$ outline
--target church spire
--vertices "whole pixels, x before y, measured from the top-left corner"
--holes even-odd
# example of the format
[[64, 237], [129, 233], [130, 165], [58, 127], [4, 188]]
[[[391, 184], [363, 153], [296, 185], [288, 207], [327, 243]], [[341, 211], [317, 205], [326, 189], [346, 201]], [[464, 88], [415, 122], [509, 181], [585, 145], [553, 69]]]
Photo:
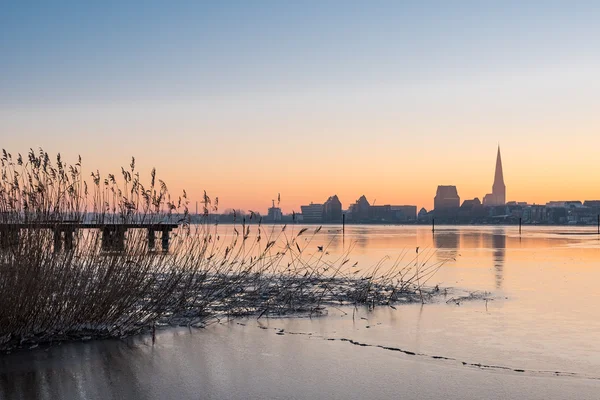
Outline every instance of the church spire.
[[496, 165], [495, 174], [493, 187], [497, 187], [499, 185], [504, 186], [503, 172], [502, 165], [500, 149], [499, 144], [498, 147]]
[[502, 162], [501, 158], [500, 147], [498, 146], [496, 165], [494, 180], [492, 191], [493, 203], [497, 205], [504, 205], [506, 202], [506, 188], [503, 177], [503, 173]]
[[500, 146], [498, 145], [496, 164], [493, 186], [492, 187], [492, 193], [484, 195], [484, 199], [483, 204], [487, 206], [498, 206], [506, 204], [506, 187], [504, 182]]

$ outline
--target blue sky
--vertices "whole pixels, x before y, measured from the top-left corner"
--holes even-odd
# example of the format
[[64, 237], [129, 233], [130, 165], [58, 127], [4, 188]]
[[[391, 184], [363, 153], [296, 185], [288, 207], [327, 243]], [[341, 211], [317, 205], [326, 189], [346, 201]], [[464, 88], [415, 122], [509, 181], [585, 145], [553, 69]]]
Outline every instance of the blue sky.
[[104, 102], [154, 99], [201, 98], [245, 91], [260, 92], [322, 88], [400, 85], [423, 81], [456, 81], [492, 75], [518, 73], [543, 66], [561, 68], [584, 63], [598, 63], [598, 3], [552, 2], [462, 2], [457, 6], [451, 2], [352, 2], [336, 1], [314, 2], [191, 2], [178, 6], [170, 2], [43, 2], [38, 4], [25, 1], [4, 5], [0, 21], [1, 50], [3, 55], [0, 99], [4, 105]]

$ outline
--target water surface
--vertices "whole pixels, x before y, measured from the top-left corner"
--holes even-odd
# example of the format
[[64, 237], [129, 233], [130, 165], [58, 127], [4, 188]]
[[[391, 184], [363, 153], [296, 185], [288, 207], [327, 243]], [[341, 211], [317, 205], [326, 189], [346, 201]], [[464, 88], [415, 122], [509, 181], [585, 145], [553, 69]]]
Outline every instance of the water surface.
[[[321, 244], [332, 261], [353, 245], [351, 258], [368, 267], [383, 257], [432, 249], [436, 260], [449, 260], [430, 283], [453, 288], [447, 297], [441, 295], [430, 303], [377, 308], [373, 311], [330, 308], [327, 318], [249, 319], [222, 322], [201, 330], [173, 329], [162, 331], [154, 347], [146, 336], [120, 341], [104, 341], [68, 344], [0, 357], [0, 398], [152, 398], [429, 398], [598, 398], [600, 391], [600, 242], [597, 235], [589, 235], [591, 228], [557, 227], [526, 227], [520, 235], [517, 227], [439, 227], [434, 234], [429, 227], [347, 226], [343, 238], [337, 227], [326, 227], [311, 241], [307, 252], [318, 254]], [[487, 300], [447, 302], [458, 291], [488, 292]]]

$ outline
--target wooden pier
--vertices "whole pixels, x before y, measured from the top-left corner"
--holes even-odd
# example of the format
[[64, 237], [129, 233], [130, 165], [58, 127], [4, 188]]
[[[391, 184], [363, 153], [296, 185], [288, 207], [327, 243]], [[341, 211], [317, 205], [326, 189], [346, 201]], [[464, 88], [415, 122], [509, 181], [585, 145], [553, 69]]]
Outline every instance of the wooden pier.
[[117, 251], [125, 249], [125, 233], [130, 229], [145, 229], [147, 232], [148, 248], [153, 251], [156, 245], [156, 232], [161, 232], [161, 247], [163, 251], [168, 251], [170, 236], [170, 232], [178, 227], [178, 224], [170, 223], [108, 223], [104, 224], [94, 223], [62, 222], [33, 222], [31, 223], [0, 223], [0, 248], [6, 248], [18, 244], [19, 240], [19, 234], [21, 230], [36, 229], [45, 229], [53, 231], [54, 237], [54, 250], [59, 251], [63, 249], [68, 250], [73, 249], [74, 245], [75, 231], [83, 229], [99, 229], [102, 233], [102, 250], [108, 250]]

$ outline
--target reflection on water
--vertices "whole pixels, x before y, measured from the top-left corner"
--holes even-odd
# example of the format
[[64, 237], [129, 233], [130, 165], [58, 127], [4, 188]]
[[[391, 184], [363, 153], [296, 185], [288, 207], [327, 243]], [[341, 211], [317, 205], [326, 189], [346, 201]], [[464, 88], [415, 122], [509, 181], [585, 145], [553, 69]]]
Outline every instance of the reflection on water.
[[136, 352], [124, 342], [113, 340], [105, 340], [86, 343], [74, 343], [48, 349], [48, 351], [36, 351], [20, 354], [11, 354], [0, 360], [0, 368], [4, 373], [0, 374], [0, 399], [34, 399], [45, 398], [49, 399], [110, 398], [108, 388], [117, 385], [122, 398], [148, 398], [148, 388], [139, 384], [137, 371], [144, 365], [151, 368], [151, 361], [141, 348]]
[[485, 231], [479, 230], [471, 231], [467, 229], [454, 229], [440, 230], [433, 234], [433, 241], [434, 245], [437, 250], [437, 256], [440, 261], [445, 260], [456, 261], [457, 257], [461, 256], [460, 249], [492, 249], [491, 260], [493, 265], [495, 277], [495, 289], [502, 289], [504, 269], [506, 254], [506, 232], [504, 227], [495, 227], [490, 231]]
[[506, 248], [506, 240], [505, 229], [502, 227], [494, 229], [492, 233], [491, 238], [491, 244], [493, 251], [493, 258], [495, 274], [496, 289], [500, 289], [502, 288], [504, 268]]
[[438, 250], [437, 255], [439, 260], [455, 260], [458, 254], [458, 251], [460, 247], [460, 234], [455, 230], [448, 230], [444, 231], [439, 231], [433, 234], [433, 239], [435, 247]]
[[330, 251], [343, 251], [344, 242], [344, 238], [341, 233], [341, 229], [338, 229], [334, 227], [325, 227], [323, 228], [325, 236], [324, 243], [325, 241], [325, 247]]
[[370, 226], [361, 226], [357, 227], [354, 227], [353, 232], [353, 242], [355, 246], [362, 249], [366, 249], [372, 236], [369, 231]]

